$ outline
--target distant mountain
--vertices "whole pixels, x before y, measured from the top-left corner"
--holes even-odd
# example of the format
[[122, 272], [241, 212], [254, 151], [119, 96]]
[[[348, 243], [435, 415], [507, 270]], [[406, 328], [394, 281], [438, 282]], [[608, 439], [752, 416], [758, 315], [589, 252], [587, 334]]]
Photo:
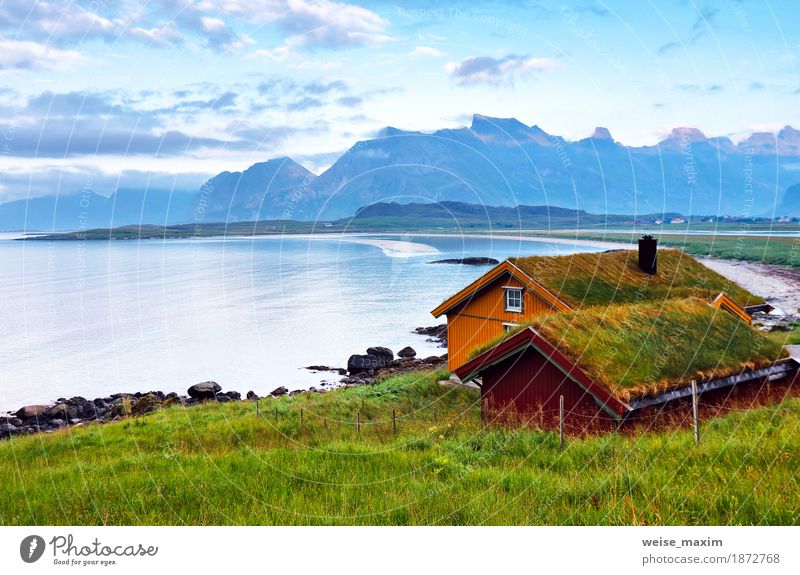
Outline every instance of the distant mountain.
[[[394, 202], [381, 202], [360, 208], [353, 217], [335, 221], [334, 224], [360, 230], [379, 227], [405, 229], [441, 227], [448, 229], [486, 228], [507, 229], [534, 229], [585, 228], [606, 225], [623, 225], [632, 223], [633, 216], [618, 214], [593, 214], [580, 210], [547, 206], [530, 206], [522, 205], [513, 207], [491, 206], [450, 201], [443, 201], [438, 203], [420, 203], [402, 204]], [[638, 223], [652, 223], [656, 220], [678, 218], [681, 214], [676, 213], [640, 215], [636, 219]]]
[[29, 231], [57, 231], [115, 227], [130, 224], [147, 223], [167, 225], [188, 221], [189, 208], [194, 200], [192, 193], [174, 193], [163, 190], [149, 190], [145, 192], [137, 190], [121, 189], [107, 197], [92, 192], [67, 195], [38, 197], [27, 200], [19, 200], [0, 204], [0, 230]]
[[294, 219], [305, 220], [314, 218], [317, 199], [311, 186], [316, 176], [292, 159], [285, 157], [255, 164], [243, 172], [223, 172], [207, 181], [195, 197], [193, 204], [193, 216], [199, 221], [210, 222], [251, 221], [269, 219]]
[[[491, 205], [550, 205], [596, 213], [618, 213], [635, 214], [667, 212], [713, 215], [767, 214], [782, 199], [778, 183], [800, 177], [795, 170], [800, 162], [800, 132], [786, 126], [779, 134], [756, 134], [736, 146], [729, 138], [709, 138], [694, 128], [678, 128], [655, 146], [628, 147], [614, 141], [607, 128], [597, 128], [591, 137], [574, 142], [547, 133], [537, 126], [527, 126], [514, 119], [499, 119], [475, 115], [470, 128], [442, 130], [429, 134], [386, 128], [373, 139], [357, 143], [315, 180], [312, 188], [328, 202], [318, 205], [319, 218], [335, 218], [351, 213], [360, 205], [383, 201], [413, 202], [450, 200]], [[745, 185], [745, 170], [752, 174], [752, 189]]]
[[[661, 214], [755, 216], [796, 215], [797, 192], [784, 192], [785, 186], [800, 183], [800, 131], [788, 126], [776, 133], [755, 133], [737, 145], [725, 137], [709, 138], [695, 128], [675, 128], [666, 139], [653, 146], [631, 147], [616, 142], [607, 128], [597, 127], [591, 137], [573, 142], [510, 118], [505, 119], [474, 115], [471, 126], [426, 133], [386, 127], [373, 138], [356, 143], [318, 177], [287, 156], [256, 164], [241, 172], [223, 172], [207, 181], [186, 206], [175, 195], [169, 204], [163, 195], [149, 194], [143, 203], [141, 193], [133, 192], [114, 209], [113, 225], [128, 223], [231, 222], [266, 220], [333, 221], [353, 214], [362, 206], [380, 203], [460, 202], [491, 206], [550, 206], [597, 214]], [[91, 219], [90, 227], [108, 227], [112, 214], [101, 199], [92, 199], [90, 209], [81, 208], [79, 195], [60, 199], [46, 198], [0, 205], [0, 229], [69, 229], [83, 216]]]
[[794, 217], [800, 217], [800, 184], [795, 184], [787, 189], [785, 193], [781, 204], [777, 211], [777, 214]]

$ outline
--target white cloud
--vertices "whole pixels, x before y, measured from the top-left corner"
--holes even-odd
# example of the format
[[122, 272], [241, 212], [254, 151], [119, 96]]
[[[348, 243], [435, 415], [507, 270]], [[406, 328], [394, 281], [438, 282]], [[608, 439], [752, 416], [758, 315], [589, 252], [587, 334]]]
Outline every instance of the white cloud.
[[441, 57], [445, 54], [443, 52], [435, 48], [427, 46], [416, 46], [414, 50], [410, 54], [411, 56], [420, 57], [431, 57], [436, 58]]
[[556, 59], [531, 57], [511, 54], [499, 59], [485, 56], [467, 58], [457, 62], [449, 62], [445, 67], [446, 72], [461, 85], [488, 84], [495, 84], [513, 81], [513, 77], [549, 70], [555, 67], [557, 63]]
[[200, 6], [211, 8], [212, 7], [245, 20], [273, 24], [290, 35], [285, 44], [287, 48], [327, 48], [332, 49], [366, 45], [388, 41], [392, 38], [384, 32], [389, 24], [384, 18], [365, 8], [351, 4], [326, 0], [210, 0]]
[[0, 40], [0, 69], [64, 68], [76, 64], [84, 63], [87, 59], [76, 51], [55, 49], [36, 42], [11, 40]]

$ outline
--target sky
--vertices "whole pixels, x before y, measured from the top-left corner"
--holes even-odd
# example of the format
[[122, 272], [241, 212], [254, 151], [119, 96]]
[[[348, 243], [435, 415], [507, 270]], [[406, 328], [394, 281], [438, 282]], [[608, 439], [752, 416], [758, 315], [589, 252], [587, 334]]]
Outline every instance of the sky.
[[653, 145], [677, 126], [697, 127], [708, 135], [742, 139], [754, 131], [776, 131], [788, 124], [800, 128], [800, 32], [797, 2], [756, 0], [697, 2], [692, 0], [632, 1], [556, 0], [506, 2], [274, 0], [60, 1], [0, 0], [0, 202], [45, 194], [72, 193], [88, 189], [106, 195], [118, 187], [196, 190], [208, 177], [222, 171], [240, 171], [257, 162], [287, 155], [319, 174], [347, 149], [386, 126], [423, 131], [469, 126], [473, 114], [516, 119], [569, 139], [581, 139], [603, 125], [624, 145]]

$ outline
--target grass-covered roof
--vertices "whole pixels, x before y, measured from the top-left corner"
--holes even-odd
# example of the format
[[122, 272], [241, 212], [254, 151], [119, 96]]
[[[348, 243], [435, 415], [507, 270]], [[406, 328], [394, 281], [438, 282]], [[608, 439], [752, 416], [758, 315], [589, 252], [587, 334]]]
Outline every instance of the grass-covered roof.
[[786, 355], [781, 346], [727, 311], [711, 308], [706, 301], [695, 297], [631, 305], [627, 304], [587, 308], [567, 313], [555, 313], [539, 317], [524, 326], [475, 350], [473, 357], [528, 327], [535, 330], [595, 381], [623, 400], [648, 395], [690, 383], [692, 379], [701, 380], [722, 377], [768, 364]]
[[722, 291], [741, 306], [764, 302], [763, 300], [679, 250], [671, 249], [658, 250], [658, 273], [652, 277], [644, 273], [638, 268], [638, 252], [631, 250], [595, 253], [582, 253], [555, 257], [539, 256], [510, 258], [509, 261], [573, 309], [590, 306], [692, 297], [698, 297], [710, 301]]

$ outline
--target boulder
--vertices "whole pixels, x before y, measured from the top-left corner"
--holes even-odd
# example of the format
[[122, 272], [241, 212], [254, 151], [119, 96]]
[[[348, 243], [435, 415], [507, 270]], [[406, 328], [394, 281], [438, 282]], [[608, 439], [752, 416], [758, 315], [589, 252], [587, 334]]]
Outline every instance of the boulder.
[[225, 394], [226, 395], [232, 400], [239, 401], [241, 400], [241, 396], [240, 392], [234, 391], [230, 391]]
[[54, 428], [59, 428], [64, 426], [65, 425], [65, 421], [61, 419], [57, 418], [56, 419], [52, 419], [49, 423], [50, 426]]
[[275, 397], [285, 395], [288, 393], [288, 389], [284, 386], [280, 386], [272, 391], [270, 395], [275, 396]]
[[259, 396], [253, 391], [251, 390], [247, 392], [246, 397], [249, 400], [256, 400], [260, 399]]
[[412, 347], [408, 346], [398, 351], [398, 356], [405, 359], [411, 359], [416, 357], [416, 351]]
[[141, 397], [133, 403], [131, 411], [132, 415], [142, 415], [156, 410], [161, 407], [161, 401], [157, 395], [151, 393]]
[[41, 405], [30, 405], [23, 407], [16, 412], [16, 416], [21, 419], [26, 419], [36, 417], [41, 417], [46, 415], [48, 409], [47, 406]]
[[367, 349], [367, 355], [373, 355], [384, 358], [384, 362], [388, 363], [394, 360], [394, 354], [392, 350], [388, 348], [384, 347], [377, 346], [375, 347], [371, 347]]
[[8, 438], [15, 434], [17, 430], [16, 426], [6, 423], [2, 423], [0, 426], [0, 438]]
[[188, 388], [187, 392], [190, 397], [196, 399], [214, 399], [216, 395], [221, 391], [221, 386], [215, 382], [211, 381], [206, 381], [194, 385]]
[[422, 363], [429, 364], [434, 364], [438, 363], [442, 361], [440, 357], [438, 356], [428, 356], [422, 360]]
[[384, 367], [386, 362], [384, 357], [369, 354], [363, 355], [353, 354], [348, 360], [347, 369], [350, 374], [356, 374], [371, 370], [375, 370]]
[[78, 417], [79, 414], [77, 409], [65, 403], [60, 403], [50, 408], [47, 413], [50, 418], [56, 418], [68, 420]]

